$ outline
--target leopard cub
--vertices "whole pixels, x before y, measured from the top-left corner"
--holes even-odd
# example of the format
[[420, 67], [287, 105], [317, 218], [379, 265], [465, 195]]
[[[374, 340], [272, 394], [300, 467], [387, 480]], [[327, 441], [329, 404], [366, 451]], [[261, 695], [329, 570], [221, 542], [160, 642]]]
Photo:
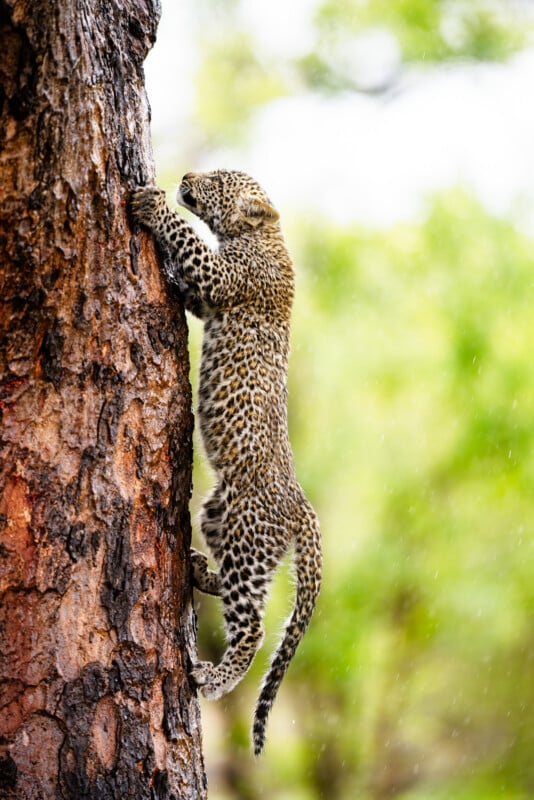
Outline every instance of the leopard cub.
[[242, 172], [219, 170], [208, 173], [189, 173], [184, 176], [177, 195], [178, 202], [202, 219], [217, 237], [219, 248], [213, 251], [197, 236], [190, 224], [167, 207], [164, 192], [154, 187], [139, 188], [133, 195], [132, 208], [136, 220], [149, 229], [170, 255], [172, 265], [166, 277], [178, 287], [187, 309], [205, 321], [199, 384], [198, 418], [205, 448], [217, 482], [202, 508], [201, 530], [219, 571], [210, 571], [205, 554], [191, 550], [194, 585], [200, 590], [222, 598], [227, 644], [221, 663], [197, 662], [190, 675], [206, 697], [217, 698], [233, 689], [246, 673], [263, 639], [264, 608], [273, 574], [287, 550], [293, 546], [296, 577], [296, 595], [293, 610], [263, 683], [254, 716], [253, 739], [255, 754], [263, 752], [266, 720], [282, 680], [310, 620], [320, 588], [322, 563], [319, 523], [296, 478], [287, 426], [287, 376], [291, 311], [294, 293], [294, 269], [281, 232], [279, 217], [266, 194], [254, 180]]

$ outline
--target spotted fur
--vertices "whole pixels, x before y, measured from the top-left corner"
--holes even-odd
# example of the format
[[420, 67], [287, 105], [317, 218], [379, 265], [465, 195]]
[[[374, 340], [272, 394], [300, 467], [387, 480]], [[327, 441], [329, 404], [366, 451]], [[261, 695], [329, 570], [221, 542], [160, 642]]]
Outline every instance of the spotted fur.
[[216, 476], [216, 485], [202, 507], [201, 524], [202, 534], [219, 570], [210, 571], [205, 554], [191, 550], [194, 584], [199, 590], [222, 597], [227, 647], [219, 665], [198, 661], [190, 674], [207, 698], [217, 698], [233, 689], [247, 671], [263, 639], [263, 616], [267, 595], [274, 572], [291, 544], [294, 548], [297, 586], [294, 608], [264, 681], [255, 711], [252, 736], [256, 755], [264, 748], [266, 720], [286, 670], [309, 623], [320, 588], [322, 559], [318, 521], [296, 478], [287, 428], [287, 375], [291, 310], [294, 292], [294, 271], [279, 226], [278, 215], [264, 191], [244, 173], [220, 170], [212, 173], [184, 175], [177, 197], [178, 201], [205, 221], [219, 240], [218, 251], [210, 249], [183, 218], [168, 209], [163, 191], [150, 186], [136, 191], [132, 203], [135, 218], [149, 229], [170, 254], [173, 265], [168, 278], [179, 288], [187, 309], [204, 320], [198, 415], [206, 451]]

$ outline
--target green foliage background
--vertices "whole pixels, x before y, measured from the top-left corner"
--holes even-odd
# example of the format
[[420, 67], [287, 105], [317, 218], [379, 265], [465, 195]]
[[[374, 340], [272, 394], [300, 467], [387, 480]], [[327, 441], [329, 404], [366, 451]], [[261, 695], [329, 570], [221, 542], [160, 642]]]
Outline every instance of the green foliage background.
[[[298, 290], [293, 329], [289, 414], [298, 474], [322, 521], [325, 556], [324, 586], [316, 616], [285, 681], [271, 719], [266, 756], [256, 763], [249, 754], [249, 725], [259, 682], [292, 599], [288, 569], [282, 569], [267, 616], [268, 638], [248, 677], [231, 695], [215, 704], [202, 703], [211, 800], [266, 798], [281, 800], [401, 798], [405, 800], [525, 800], [534, 796], [534, 541], [533, 537], [534, 433], [534, 245], [511, 221], [493, 217], [465, 190], [453, 188], [429, 200], [425, 220], [379, 232], [313, 219], [284, 220], [287, 238], [298, 267]], [[202, 39], [207, 52], [199, 70], [196, 122], [208, 142], [239, 141], [256, 106], [283, 92], [291, 93], [300, 80], [321, 91], [349, 85], [328, 55], [331, 38], [348, 37], [370, 24], [389, 28], [397, 37], [405, 61], [506, 57], [526, 40], [515, 17], [494, 13], [499, 4], [401, 0], [374, 3], [326, 1], [316, 12], [317, 47], [305, 57], [269, 70], [234, 17], [238, 3], [202, 1], [199, 14], [213, 23]], [[218, 658], [222, 649], [220, 613], [215, 600], [198, 598], [202, 656]], [[454, 45], [443, 39], [440, 18], [453, 12], [463, 24], [464, 36]], [[210, 481], [198, 456], [195, 505]], [[230, 100], [215, 98], [221, 57]], [[201, 327], [192, 321], [192, 351], [197, 354]]]

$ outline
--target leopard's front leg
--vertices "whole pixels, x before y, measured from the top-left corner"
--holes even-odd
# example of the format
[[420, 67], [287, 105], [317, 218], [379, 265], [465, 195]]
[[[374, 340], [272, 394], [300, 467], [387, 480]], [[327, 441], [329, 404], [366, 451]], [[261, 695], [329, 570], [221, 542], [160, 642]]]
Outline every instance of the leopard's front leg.
[[150, 186], [140, 188], [133, 192], [131, 203], [131, 207], [134, 218], [154, 235], [159, 244], [167, 251], [169, 258], [164, 259], [163, 264], [165, 277], [172, 285], [176, 286], [182, 297], [186, 308], [197, 316], [202, 317], [202, 310], [203, 302], [197, 283], [187, 278], [185, 274], [184, 263], [189, 255], [184, 247], [184, 242], [190, 246], [190, 239], [196, 240], [195, 247], [206, 247], [197, 236], [189, 224], [176, 213], [170, 210], [166, 203], [165, 192], [155, 187]]
[[246, 277], [229, 269], [228, 265], [220, 255], [209, 248], [194, 231], [190, 224], [167, 206], [164, 192], [156, 187], [149, 186], [136, 189], [132, 196], [131, 207], [134, 218], [153, 233], [158, 242], [162, 244], [172, 257], [172, 272], [168, 277], [183, 294], [186, 307], [198, 316], [204, 317], [206, 310], [230, 304], [235, 297], [240, 296], [246, 283]]

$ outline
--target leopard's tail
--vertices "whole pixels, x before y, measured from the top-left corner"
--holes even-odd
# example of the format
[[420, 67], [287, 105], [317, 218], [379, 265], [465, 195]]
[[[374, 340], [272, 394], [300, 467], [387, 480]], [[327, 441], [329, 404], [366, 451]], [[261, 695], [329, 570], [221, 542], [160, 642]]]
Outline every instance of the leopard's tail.
[[299, 644], [307, 628], [315, 607], [321, 584], [322, 564], [321, 542], [319, 524], [313, 511], [310, 506], [306, 511], [305, 523], [297, 534], [295, 544], [296, 594], [294, 608], [286, 626], [283, 637], [274, 655], [269, 669], [263, 680], [261, 691], [255, 709], [252, 736], [255, 756], [259, 756], [264, 749], [266, 721], [284, 676]]

